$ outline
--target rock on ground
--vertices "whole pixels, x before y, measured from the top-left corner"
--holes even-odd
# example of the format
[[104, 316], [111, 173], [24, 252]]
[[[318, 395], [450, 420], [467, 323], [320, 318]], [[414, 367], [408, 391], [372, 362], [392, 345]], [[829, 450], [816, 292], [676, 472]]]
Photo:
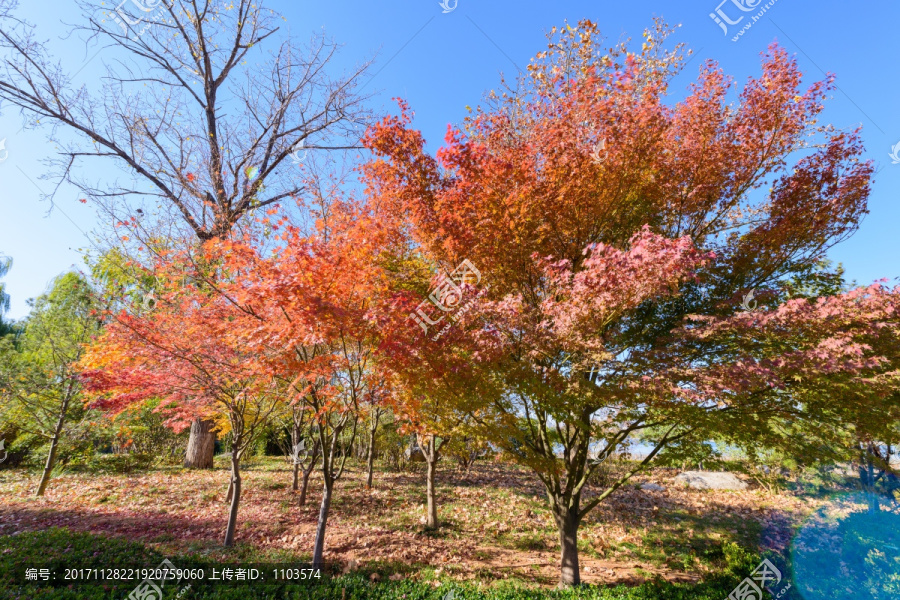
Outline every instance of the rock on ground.
[[748, 485], [732, 473], [725, 472], [685, 471], [675, 477], [675, 482], [694, 489], [740, 490], [746, 489]]
[[639, 486], [641, 490], [650, 491], [665, 491], [666, 487], [653, 483], [645, 483]]

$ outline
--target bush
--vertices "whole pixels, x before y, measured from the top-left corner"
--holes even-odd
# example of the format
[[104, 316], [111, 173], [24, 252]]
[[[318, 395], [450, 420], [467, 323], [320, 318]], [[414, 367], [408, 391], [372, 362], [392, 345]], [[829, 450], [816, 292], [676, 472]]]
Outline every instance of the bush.
[[732, 542], [728, 542], [723, 547], [723, 551], [725, 558], [726, 566], [725, 570], [727, 574], [732, 575], [740, 579], [744, 578], [752, 572], [758, 565], [761, 561], [761, 557], [757, 554], [749, 551]]
[[82, 472], [116, 474], [128, 474], [149, 469], [154, 463], [154, 457], [148, 454], [134, 453], [126, 453], [124, 454], [92, 454], [79, 461], [72, 461], [66, 465], [66, 469], [75, 472]]

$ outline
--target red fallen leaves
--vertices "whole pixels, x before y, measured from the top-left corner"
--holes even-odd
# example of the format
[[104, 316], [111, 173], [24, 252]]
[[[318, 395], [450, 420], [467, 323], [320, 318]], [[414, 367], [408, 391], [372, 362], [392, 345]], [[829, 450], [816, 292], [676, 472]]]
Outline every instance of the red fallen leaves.
[[[225, 493], [221, 470], [212, 472], [184, 471], [174, 474], [153, 472], [121, 476], [61, 476], [37, 504], [22, 491], [33, 481], [22, 471], [7, 471], [0, 485], [0, 495], [7, 500], [0, 508], [0, 534], [41, 529], [55, 525], [183, 549], [194, 543], [218, 540], [224, 520], [220, 505]], [[402, 506], [386, 507], [365, 502], [372, 492], [348, 485], [344, 502], [335, 510], [329, 547], [336, 559], [420, 561], [439, 567], [451, 562], [464, 571], [477, 570], [485, 553], [497, 558], [497, 568], [534, 561], [537, 552], [510, 551], [492, 537], [480, 539], [477, 546], [470, 542], [485, 523], [507, 522], [513, 535], [527, 531], [545, 541], [547, 550], [538, 553], [547, 566], [555, 563], [555, 534], [546, 524], [524, 525], [526, 512], [536, 510], [530, 501], [508, 498], [508, 482], [536, 483], [509, 472], [507, 467], [479, 466], [474, 469], [482, 482], [480, 488], [473, 488], [444, 471], [438, 482], [450, 488], [449, 515], [455, 522], [465, 543], [454, 537], [438, 538], [417, 535], [397, 519], [407, 514]], [[790, 494], [772, 494], [760, 491], [698, 493], [670, 487], [668, 475], [655, 475], [654, 480], [667, 486], [667, 491], [651, 499], [659, 507], [658, 524], [651, 524], [633, 509], [651, 503], [646, 493], [628, 488], [612, 503], [601, 505], [584, 526], [583, 537], [598, 549], [612, 540], [635, 543], [652, 527], [670, 527], [665, 519], [686, 509], [707, 519], [732, 513], [747, 519], [758, 519], [764, 526], [764, 536], [772, 543], [787, 543], [791, 524], [818, 506], [815, 498], [808, 503]], [[253, 524], [245, 534], [246, 543], [260, 550], [273, 548], [294, 550], [299, 555], [308, 553], [313, 534], [315, 507], [299, 515], [285, 516], [279, 508], [289, 494], [286, 490], [245, 496], [243, 510]], [[385, 498], [417, 492], [419, 484], [403, 476], [385, 475], [384, 485], [394, 484], [395, 490], [373, 489]], [[246, 473], [248, 489], [258, 489], [272, 480], [289, 482], [288, 468], [281, 471], [250, 471]], [[464, 519], [462, 510], [477, 501], [483, 507], [477, 520]], [[618, 559], [605, 561], [609, 568], [627, 569], [634, 559], [623, 555]], [[536, 516], [548, 521], [548, 511], [539, 508]], [[669, 578], [678, 572], [670, 570], [661, 573]], [[359, 473], [355, 484], [362, 483], [365, 474]], [[107, 495], [107, 502], [96, 502]]]

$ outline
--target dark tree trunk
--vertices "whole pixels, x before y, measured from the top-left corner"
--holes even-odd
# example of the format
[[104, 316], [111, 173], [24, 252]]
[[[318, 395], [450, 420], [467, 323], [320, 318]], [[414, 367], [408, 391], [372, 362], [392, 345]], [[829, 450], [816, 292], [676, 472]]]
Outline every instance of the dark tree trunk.
[[323, 495], [317, 525], [313, 556], [313, 568], [319, 569], [324, 567], [323, 560], [326, 529], [333, 489], [333, 482], [329, 482], [326, 476], [326, 482], [324, 486]]
[[875, 470], [873, 462], [874, 445], [869, 442], [866, 453], [866, 473], [868, 497], [868, 509], [871, 514], [879, 511], [879, 505], [875, 487], [876, 485]]
[[374, 435], [373, 438], [370, 442], [367, 455], [367, 474], [366, 487], [371, 489], [373, 482], [374, 458]]
[[292, 491], [297, 491], [299, 487], [299, 478], [300, 466], [299, 462], [294, 462], [293, 466], [292, 487]]
[[186, 451], [184, 466], [188, 468], [194, 468], [209, 469], [213, 468], [213, 461], [215, 450], [215, 434], [212, 430], [214, 423], [211, 421], [197, 419], [192, 422], [189, 439]]
[[367, 474], [366, 487], [370, 489], [373, 483], [374, 459], [377, 428], [380, 418], [380, 410], [376, 409], [369, 432], [370, 433], [367, 454]]
[[308, 484], [312, 469], [303, 471], [302, 479], [302, 483], [300, 489], [299, 506], [305, 506], [307, 496]]
[[560, 586], [568, 587], [580, 584], [580, 574], [577, 541], [577, 533], [580, 522], [577, 508], [568, 510], [562, 509], [555, 514], [555, 519], [558, 527], [561, 550], [561, 561]]
[[227, 548], [233, 546], [241, 492], [240, 458], [237, 452], [233, 452], [231, 460], [232, 473], [230, 490], [232, 491], [230, 502], [231, 502], [224, 544]]
[[299, 506], [304, 506], [306, 502], [309, 478], [317, 463], [320, 454], [321, 444], [318, 439], [314, 442], [308, 466], [303, 467], [302, 471], [302, 477], [300, 491]]

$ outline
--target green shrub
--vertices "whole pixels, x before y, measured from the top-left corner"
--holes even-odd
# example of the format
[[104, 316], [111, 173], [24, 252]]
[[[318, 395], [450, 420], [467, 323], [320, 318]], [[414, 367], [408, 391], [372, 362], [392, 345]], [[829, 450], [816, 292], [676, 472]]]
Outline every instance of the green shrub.
[[728, 542], [723, 546], [723, 550], [726, 565], [725, 570], [727, 574], [740, 578], [745, 577], [755, 569], [761, 561], [761, 557], [757, 554], [749, 551], [745, 549], [733, 542]]
[[148, 454], [130, 453], [123, 454], [89, 454], [82, 457], [78, 460], [73, 460], [66, 465], [66, 471], [81, 472], [115, 474], [128, 474], [149, 469], [154, 464], [154, 457]]

